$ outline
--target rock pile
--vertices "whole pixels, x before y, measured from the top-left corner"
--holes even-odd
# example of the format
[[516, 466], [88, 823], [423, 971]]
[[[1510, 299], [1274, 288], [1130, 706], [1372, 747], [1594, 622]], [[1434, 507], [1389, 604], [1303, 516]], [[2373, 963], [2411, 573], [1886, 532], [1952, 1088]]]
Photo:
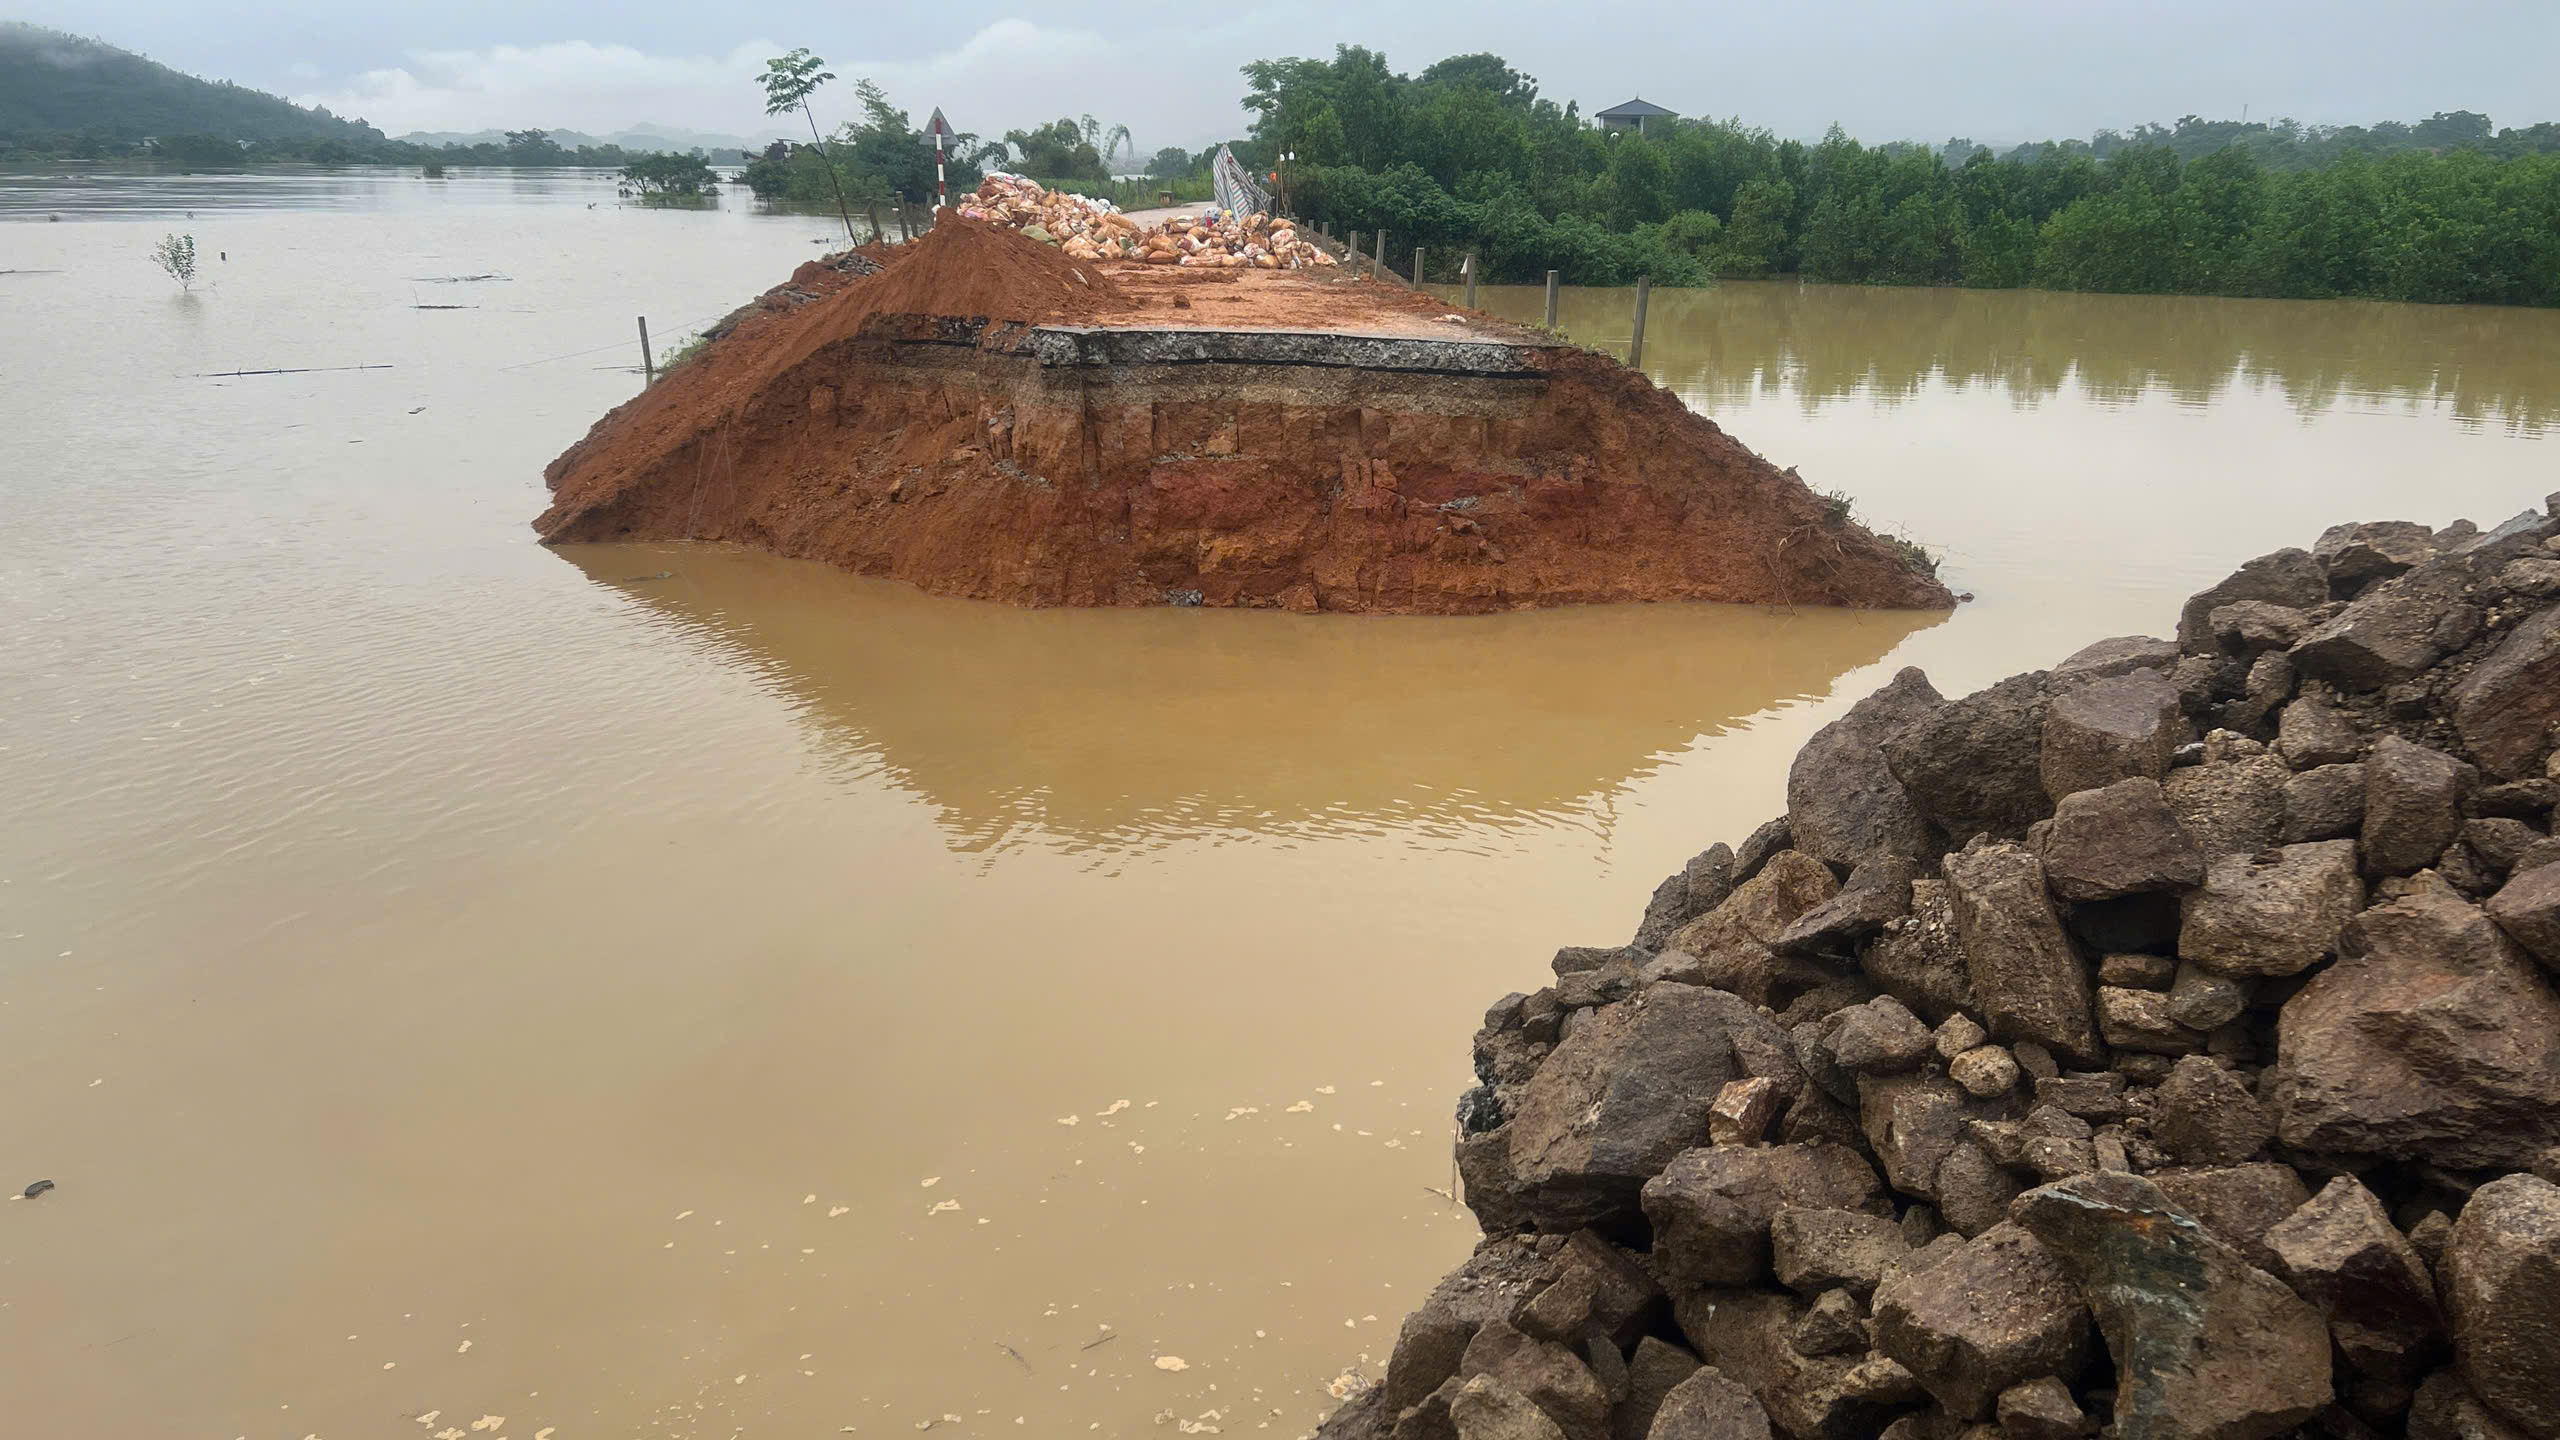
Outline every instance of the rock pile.
[[1462, 1100], [1458, 1160], [1486, 1239], [1404, 1324], [1383, 1381], [1328, 1420], [1324, 1435], [1402, 1440], [1991, 1440], [2268, 1440], [2281, 1436], [2560, 1440], [2560, 843], [2551, 833], [2560, 787], [2560, 497], [2494, 530], [2355, 524], [2257, 560], [2186, 604], [2174, 640], [2122, 637], [1953, 701], [1909, 669], [1810, 740], [1792, 764], [1786, 814], [1663, 881], [1629, 946], [1560, 950], [1553, 987], [1496, 1002], [1474, 1044], [1480, 1085]]

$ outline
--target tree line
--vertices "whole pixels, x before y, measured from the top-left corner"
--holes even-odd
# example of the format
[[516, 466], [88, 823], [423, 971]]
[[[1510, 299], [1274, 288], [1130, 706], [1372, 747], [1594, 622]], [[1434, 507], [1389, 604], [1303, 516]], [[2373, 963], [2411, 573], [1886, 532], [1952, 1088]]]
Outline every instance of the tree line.
[[2331, 129], [2199, 120], [1997, 152], [1969, 143], [1864, 145], [1837, 129], [1811, 145], [1730, 120], [1648, 121], [1646, 133], [1602, 130], [1537, 92], [1536, 81], [1491, 54], [1450, 57], [1407, 77], [1372, 50], [1343, 45], [1332, 60], [1272, 59], [1244, 66], [1253, 137], [1239, 154], [1259, 169], [1292, 152], [1286, 182], [1295, 210], [1334, 229], [1388, 230], [1397, 254], [1474, 252], [1489, 279], [1530, 283], [1555, 268], [1574, 284], [1695, 284], [1717, 276], [1795, 275], [1826, 282], [2560, 305], [2560, 125], [2491, 132], [2486, 116], [2454, 111], [2417, 124]]

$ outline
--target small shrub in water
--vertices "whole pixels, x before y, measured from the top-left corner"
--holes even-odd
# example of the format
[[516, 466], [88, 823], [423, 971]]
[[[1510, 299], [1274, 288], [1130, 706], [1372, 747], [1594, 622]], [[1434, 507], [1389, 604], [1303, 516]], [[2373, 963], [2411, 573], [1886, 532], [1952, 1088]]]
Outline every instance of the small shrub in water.
[[196, 268], [196, 248], [192, 235], [168, 234], [151, 251], [152, 260], [181, 285], [183, 291], [191, 291]]

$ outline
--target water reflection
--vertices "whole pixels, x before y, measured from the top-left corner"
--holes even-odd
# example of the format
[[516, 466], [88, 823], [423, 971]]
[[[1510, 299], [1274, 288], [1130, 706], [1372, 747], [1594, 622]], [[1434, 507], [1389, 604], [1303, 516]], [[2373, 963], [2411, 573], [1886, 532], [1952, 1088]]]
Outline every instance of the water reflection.
[[1446, 840], [1480, 839], [1486, 829], [1606, 824], [1607, 800], [1690, 744], [1776, 706], [1823, 695], [1841, 673], [1874, 662], [1945, 615], [1699, 605], [1582, 608], [1467, 619], [1299, 617], [1260, 612], [1026, 610], [938, 598], [811, 564], [702, 545], [562, 547], [570, 563], [756, 667], [856, 766], [882, 770], [933, 805], [955, 850], [1000, 850], [1041, 832], [1074, 848], [1140, 849], [1224, 831], [1293, 836], [1375, 834], [1392, 828]]
[[[1646, 367], [1658, 381], [1711, 410], [1783, 391], [1809, 410], [1858, 395], [1891, 405], [1915, 399], [1931, 384], [1996, 386], [2022, 408], [2034, 407], [2072, 384], [2099, 404], [2122, 404], [2157, 390], [2188, 406], [2207, 407], [2236, 388], [2273, 388], [2305, 419], [2341, 406], [2440, 408], [2464, 423], [2536, 434], [2560, 417], [2560, 313], [2509, 308], [1810, 285], [1775, 280], [1653, 292], [1647, 323]], [[1570, 289], [1561, 296], [1559, 323], [1578, 342], [1623, 350], [1631, 327], [1631, 291]], [[1543, 290], [1489, 286], [1479, 302], [1500, 315], [1539, 319]]]

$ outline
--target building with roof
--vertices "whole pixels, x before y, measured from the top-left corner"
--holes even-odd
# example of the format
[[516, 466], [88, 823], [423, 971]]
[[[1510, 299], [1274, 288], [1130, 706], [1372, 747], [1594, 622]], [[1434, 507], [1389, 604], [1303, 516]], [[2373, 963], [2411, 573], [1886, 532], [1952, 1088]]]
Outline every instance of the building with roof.
[[1596, 113], [1595, 118], [1606, 131], [1633, 130], [1640, 134], [1645, 132], [1650, 122], [1677, 118], [1676, 112], [1640, 99], [1636, 98]]

